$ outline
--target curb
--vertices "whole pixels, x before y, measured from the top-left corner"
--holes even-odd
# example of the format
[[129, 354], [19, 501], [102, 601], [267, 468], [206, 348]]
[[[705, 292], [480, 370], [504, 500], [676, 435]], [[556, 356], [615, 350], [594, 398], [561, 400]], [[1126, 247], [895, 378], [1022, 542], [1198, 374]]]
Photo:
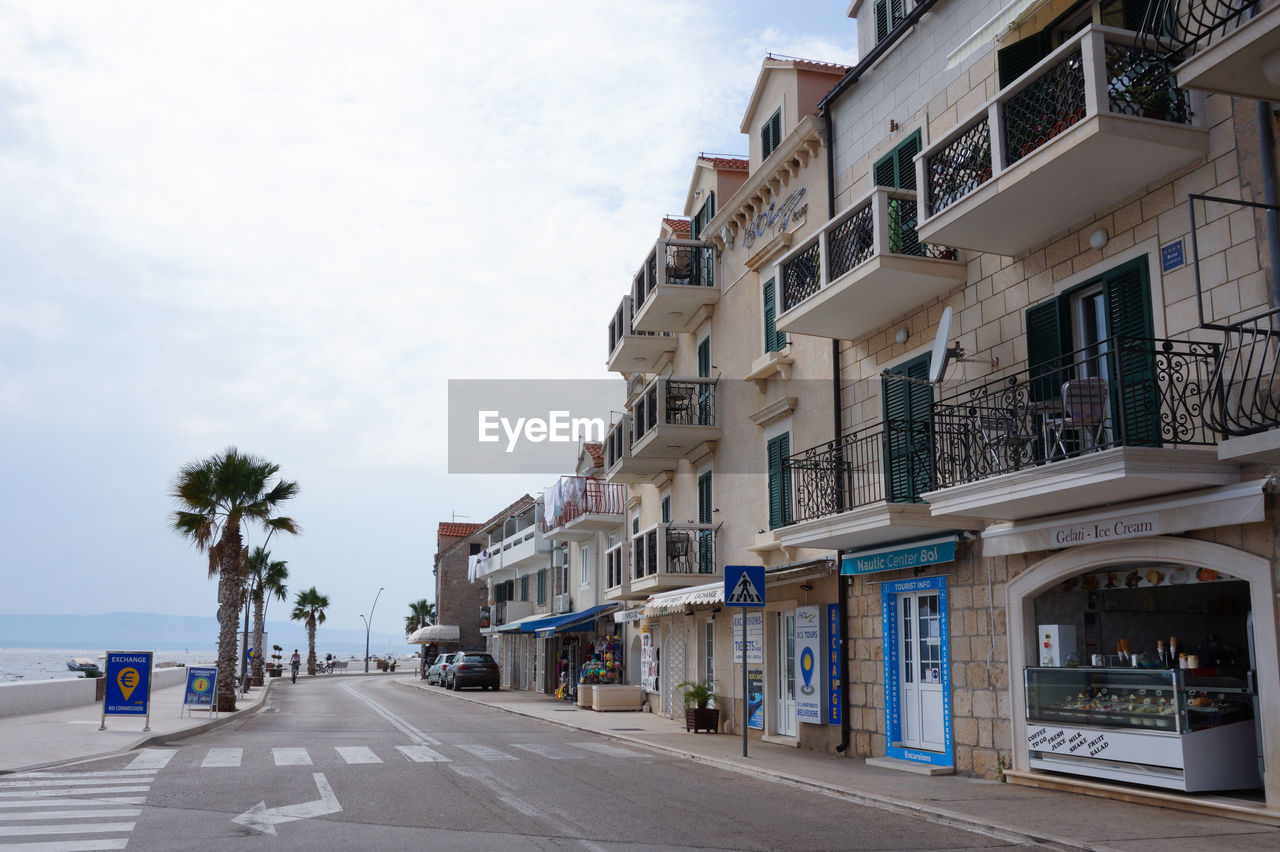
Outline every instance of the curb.
[[[764, 767], [745, 766], [728, 760], [700, 755], [670, 747], [651, 743], [614, 732], [604, 732], [565, 720], [549, 719], [522, 712], [515, 708], [490, 704], [480, 699], [445, 690], [447, 696], [470, 703], [478, 704], [525, 718], [532, 718], [565, 728], [584, 732], [709, 766], [821, 793], [836, 798], [924, 820], [930, 823], [961, 829], [1008, 842], [1035, 845], [1045, 848], [1063, 850], [1087, 850], [1091, 852], [1116, 852], [1115, 847], [1091, 845], [1071, 839], [1030, 832], [1012, 826], [983, 822], [966, 815], [910, 802], [894, 800], [868, 793], [842, 789], [811, 779]], [[412, 681], [398, 681], [402, 686], [427, 691], [427, 685]]]

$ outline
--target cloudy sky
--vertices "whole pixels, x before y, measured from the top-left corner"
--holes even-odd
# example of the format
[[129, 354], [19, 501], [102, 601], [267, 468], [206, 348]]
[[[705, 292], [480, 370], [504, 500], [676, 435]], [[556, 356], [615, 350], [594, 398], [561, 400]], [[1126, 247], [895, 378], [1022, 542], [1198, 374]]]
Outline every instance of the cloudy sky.
[[276, 462], [303, 490], [288, 508], [304, 535], [270, 543], [275, 557], [289, 561], [293, 590], [313, 585], [330, 596], [329, 625], [356, 629], [382, 585], [373, 629], [396, 634], [410, 600], [429, 596], [436, 523], [454, 516], [478, 522], [551, 477], [448, 475], [444, 423], [448, 379], [605, 379], [606, 323], [667, 212], [680, 212], [697, 152], [746, 153], [738, 126], [765, 52], [852, 63], [857, 37], [844, 0], [653, 0], [629, 5], [591, 0], [248, 3], [0, 2], [0, 334], [0, 613], [99, 613], [124, 610], [211, 616], [217, 603], [202, 557], [169, 530], [170, 484], [180, 465], [232, 445]]

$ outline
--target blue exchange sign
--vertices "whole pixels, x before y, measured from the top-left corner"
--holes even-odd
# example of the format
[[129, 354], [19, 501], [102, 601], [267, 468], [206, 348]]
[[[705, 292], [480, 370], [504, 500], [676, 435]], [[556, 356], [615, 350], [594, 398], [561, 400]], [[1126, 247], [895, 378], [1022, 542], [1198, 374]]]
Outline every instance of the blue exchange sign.
[[104, 715], [148, 715], [150, 683], [153, 652], [110, 652], [106, 655]]

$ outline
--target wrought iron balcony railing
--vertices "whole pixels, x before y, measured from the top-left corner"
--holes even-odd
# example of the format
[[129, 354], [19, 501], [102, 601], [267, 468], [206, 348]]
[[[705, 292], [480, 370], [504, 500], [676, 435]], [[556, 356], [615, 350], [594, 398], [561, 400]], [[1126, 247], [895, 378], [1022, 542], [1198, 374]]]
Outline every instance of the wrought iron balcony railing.
[[626, 497], [625, 486], [588, 477], [564, 476], [549, 490], [543, 501], [546, 505], [542, 522], [542, 532], [548, 533], [586, 515], [623, 515]]
[[638, 310], [659, 285], [701, 286], [710, 287], [715, 286], [714, 267], [714, 249], [711, 245], [700, 241], [681, 239], [659, 239], [633, 280], [632, 296], [634, 307]]
[[889, 254], [945, 259], [955, 259], [955, 249], [921, 243], [916, 232], [918, 212], [915, 191], [876, 187], [869, 194], [829, 221], [811, 241], [793, 252], [782, 264], [782, 312], [791, 309], [830, 284], [878, 255]]
[[1218, 354], [1218, 344], [1116, 336], [1051, 361], [971, 388], [932, 404], [936, 487], [944, 488], [1118, 447], [1173, 447], [1210, 446], [1217, 443], [1203, 416], [1209, 401], [1210, 380]]
[[1092, 25], [1071, 38], [1028, 72], [997, 94], [989, 106], [944, 136], [942, 145], [926, 151], [922, 163], [928, 217], [940, 213], [1088, 117], [1106, 113], [1141, 117], [1185, 125], [1192, 119], [1187, 93], [1176, 86], [1172, 61], [1161, 47], [1145, 47], [1138, 33]]
[[716, 574], [715, 526], [708, 524], [659, 524], [632, 536], [631, 576], [633, 582], [657, 575]]
[[919, 495], [933, 488], [933, 453], [929, 421], [890, 420], [843, 436], [839, 440], [814, 447], [791, 456], [784, 463], [786, 475], [790, 478], [792, 497], [790, 524], [831, 516], [879, 502], [919, 502]]
[[716, 380], [711, 378], [682, 378], [658, 377], [649, 383], [631, 409], [632, 443], [637, 443], [653, 429], [663, 426], [716, 426]]
[[1150, 5], [1141, 29], [1145, 44], [1173, 43], [1169, 53], [1184, 58], [1206, 48], [1242, 26], [1252, 18], [1260, 5], [1259, 0], [1155, 0]]

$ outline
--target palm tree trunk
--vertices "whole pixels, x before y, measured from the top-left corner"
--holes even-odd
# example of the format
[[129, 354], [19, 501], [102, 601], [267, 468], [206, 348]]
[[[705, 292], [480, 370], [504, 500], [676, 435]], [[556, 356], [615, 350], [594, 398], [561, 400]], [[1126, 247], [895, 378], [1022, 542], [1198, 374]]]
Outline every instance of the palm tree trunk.
[[307, 661], [307, 669], [309, 675], [314, 675], [316, 667], [315, 639], [317, 626], [315, 616], [313, 615], [306, 620], [309, 651]]
[[218, 591], [219, 611], [221, 615], [217, 662], [218, 673], [217, 700], [219, 712], [232, 712], [236, 709], [237, 639], [240, 609], [243, 602], [242, 590], [243, 582], [239, 564], [241, 545], [240, 531], [237, 525], [228, 525], [224, 530], [222, 539], [217, 546], [222, 560], [218, 573]]
[[252, 675], [255, 683], [262, 683], [264, 675], [263, 666], [263, 641], [265, 614], [265, 593], [254, 600], [254, 621], [252, 646], [255, 652], [252, 662]]

